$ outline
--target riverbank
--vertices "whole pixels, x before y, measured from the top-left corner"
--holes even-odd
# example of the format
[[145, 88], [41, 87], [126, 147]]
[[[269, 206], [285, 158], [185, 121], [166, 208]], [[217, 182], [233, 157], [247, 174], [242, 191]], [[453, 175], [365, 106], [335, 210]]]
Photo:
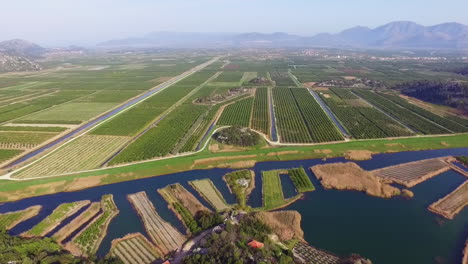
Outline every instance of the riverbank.
[[310, 159], [340, 157], [344, 157], [349, 150], [367, 150], [373, 153], [383, 153], [409, 151], [468, 147], [468, 134], [461, 135], [405, 138], [399, 139], [359, 140], [326, 145], [281, 147], [250, 150], [239, 153], [234, 152], [224, 153], [212, 153], [204, 151], [195, 155], [163, 160], [152, 161], [119, 167], [103, 169], [55, 177], [21, 181], [0, 180], [0, 202], [7, 202], [37, 196], [61, 192], [75, 191], [108, 184], [144, 178], [197, 169], [205, 169], [218, 167], [225, 168], [252, 167], [256, 162], [269, 161]]

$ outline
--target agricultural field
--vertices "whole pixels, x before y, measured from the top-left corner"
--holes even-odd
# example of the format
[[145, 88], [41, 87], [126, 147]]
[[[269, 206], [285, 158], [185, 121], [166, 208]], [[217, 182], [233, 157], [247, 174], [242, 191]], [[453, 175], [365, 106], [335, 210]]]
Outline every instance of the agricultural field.
[[50, 232], [56, 227], [63, 221], [77, 212], [82, 208], [90, 204], [90, 200], [83, 200], [85, 201], [80, 201], [62, 204], [55, 208], [52, 213], [31, 229], [27, 231], [22, 234], [23, 237], [42, 237], [46, 235]]
[[229, 206], [220, 192], [216, 187], [211, 180], [207, 179], [203, 179], [199, 180], [191, 181], [190, 184], [198, 193], [218, 211], [222, 211], [226, 210], [230, 208], [230, 204]]
[[119, 212], [119, 211], [114, 202], [112, 194], [102, 196], [100, 203], [100, 207], [101, 211], [97, 217], [86, 226], [74, 237], [70, 243], [79, 248], [80, 252], [84, 255], [91, 255], [95, 254], [99, 247], [103, 239], [107, 233], [107, 229], [109, 224], [112, 220]]
[[383, 179], [392, 181], [410, 188], [428, 179], [438, 175], [450, 169], [449, 161], [453, 158], [443, 157], [441, 158], [427, 159], [414, 162], [404, 163], [398, 165], [386, 167], [372, 171], [373, 174]]
[[10, 149], [0, 149], [0, 163], [1, 163], [5, 161], [9, 160], [22, 153], [23, 151], [24, 150]]
[[407, 126], [423, 134], [445, 134], [450, 133], [450, 131], [424, 118], [417, 114], [412, 111], [402, 107], [390, 100], [385, 98], [378, 94], [373, 92], [360, 89], [353, 89], [353, 92], [368, 102], [389, 114], [403, 123]]
[[290, 178], [295, 186], [298, 192], [305, 192], [312, 191], [316, 190], [310, 179], [306, 173], [303, 167], [299, 168], [288, 169], [288, 174]]
[[252, 113], [252, 109], [254, 98], [249, 97], [244, 99], [243, 99], [229, 105], [225, 108], [220, 118], [219, 119], [217, 124], [221, 126], [232, 126], [249, 127]]
[[182, 186], [178, 183], [169, 185], [164, 188], [158, 189], [158, 192], [164, 199], [169, 205], [169, 207], [177, 216], [184, 224], [188, 231], [193, 234], [201, 231], [201, 228], [195, 219], [198, 214], [203, 211], [206, 212], [210, 212], [210, 210], [200, 203], [200, 201]]
[[75, 232], [81, 227], [98, 214], [99, 214], [101, 210], [101, 206], [99, 202], [93, 202], [88, 208], [70, 222], [55, 233], [54, 233], [52, 237], [58, 242], [60, 243], [67, 238], [73, 233]]
[[26, 132], [14, 131], [16, 132], [10, 131], [0, 131], [0, 149], [18, 149], [22, 150], [34, 148], [36, 146], [50, 139], [59, 133], [47, 132]]
[[429, 206], [429, 210], [433, 212], [443, 216], [448, 219], [454, 219], [455, 215], [462, 211], [464, 207], [468, 205], [468, 181], [466, 181], [462, 184], [452, 192], [446, 196], [435, 202]]
[[138, 213], [145, 227], [145, 229], [152, 241], [161, 252], [164, 257], [182, 246], [186, 239], [177, 229], [160, 217], [154, 206], [148, 198], [145, 192], [141, 192], [128, 195], [128, 199]]
[[257, 88], [255, 94], [253, 105], [252, 114], [251, 127], [255, 130], [260, 132], [266, 135], [270, 135], [270, 111], [268, 97], [268, 92], [269, 94], [268, 88]]
[[[108, 136], [84, 135], [63, 146], [22, 170], [13, 175], [16, 178], [30, 178], [67, 173], [71, 172], [96, 168], [100, 166], [111, 157], [115, 150], [124, 145], [129, 139], [128, 137]], [[79, 155], [79, 159], [75, 158]]]
[[309, 143], [313, 142], [312, 138], [310, 135], [309, 130], [306, 124], [304, 123], [302, 114], [300, 110], [297, 105], [293, 95], [290, 89], [283, 89], [275, 88], [271, 91], [273, 92], [274, 108], [280, 140], [285, 143]]
[[234, 71], [223, 71], [222, 74], [217, 77], [214, 81], [215, 82], [227, 82], [240, 83], [244, 76], [244, 72]]
[[275, 70], [269, 72], [271, 78], [275, 83], [276, 86], [283, 87], [281, 86], [288, 87], [294, 87], [297, 85], [296, 84], [291, 78], [291, 77], [288, 72]]
[[228, 186], [231, 193], [235, 195], [239, 204], [241, 208], [246, 208], [247, 199], [251, 192], [255, 187], [255, 176], [253, 171], [249, 170], [241, 170], [239, 171], [235, 171], [227, 174], [223, 176], [223, 180], [225, 181]]
[[262, 186], [263, 208], [265, 210], [270, 210], [277, 209], [288, 204], [289, 202], [293, 201], [301, 195], [299, 194], [294, 197], [288, 199], [284, 199], [283, 188], [280, 177], [281, 174], [288, 174], [288, 170], [273, 170], [269, 171], [262, 171]]
[[162, 258], [162, 253], [149, 241], [140, 233], [133, 234], [129, 234], [124, 237], [112, 241], [112, 246], [109, 254], [118, 258], [125, 264], [150, 264], [155, 263], [156, 260]]
[[25, 221], [38, 215], [40, 211], [42, 208], [42, 206], [32, 206], [23, 210], [11, 212], [0, 214], [0, 230], [7, 230], [7, 231], [13, 228], [20, 223]]

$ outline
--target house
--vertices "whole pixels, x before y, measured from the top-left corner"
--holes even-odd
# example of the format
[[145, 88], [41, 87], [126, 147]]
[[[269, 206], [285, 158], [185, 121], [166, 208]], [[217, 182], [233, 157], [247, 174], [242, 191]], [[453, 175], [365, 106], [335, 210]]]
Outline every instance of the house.
[[256, 249], [260, 249], [264, 247], [264, 244], [255, 240], [253, 240], [247, 244], [252, 248]]

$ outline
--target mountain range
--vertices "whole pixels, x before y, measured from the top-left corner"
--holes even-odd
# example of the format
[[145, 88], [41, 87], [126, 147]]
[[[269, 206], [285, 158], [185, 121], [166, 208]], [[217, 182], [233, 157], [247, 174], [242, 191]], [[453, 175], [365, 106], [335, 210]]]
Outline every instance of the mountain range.
[[201, 47], [233, 47], [246, 46], [285, 47], [318, 47], [341, 48], [368, 48], [391, 49], [468, 49], [468, 26], [458, 23], [445, 23], [432, 26], [424, 26], [410, 21], [399, 21], [389, 23], [372, 29], [368, 27], [359, 26], [347, 29], [336, 34], [323, 33], [312, 36], [300, 36], [280, 32], [268, 34], [255, 32], [238, 34], [230, 33], [195, 33], [173, 32], [154, 32], [142, 37], [111, 40], [98, 44], [104, 47], [176, 47], [180, 48]]

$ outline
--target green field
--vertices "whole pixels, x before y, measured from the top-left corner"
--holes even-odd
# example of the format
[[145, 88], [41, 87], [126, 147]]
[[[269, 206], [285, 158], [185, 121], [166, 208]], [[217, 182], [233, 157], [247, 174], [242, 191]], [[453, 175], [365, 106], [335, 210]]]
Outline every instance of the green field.
[[262, 171], [262, 186], [263, 208], [266, 210], [271, 210], [280, 207], [285, 204], [285, 201], [283, 193], [282, 186], [280, 178], [280, 174], [285, 171], [279, 170], [275, 170], [273, 171]]

